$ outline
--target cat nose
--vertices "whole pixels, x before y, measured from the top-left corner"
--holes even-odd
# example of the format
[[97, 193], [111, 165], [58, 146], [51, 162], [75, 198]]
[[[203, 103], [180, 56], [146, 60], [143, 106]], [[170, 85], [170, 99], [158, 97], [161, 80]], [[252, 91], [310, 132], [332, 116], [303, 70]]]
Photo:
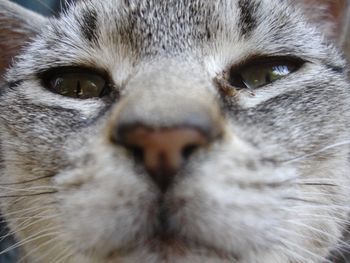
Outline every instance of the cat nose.
[[189, 127], [159, 128], [152, 128], [141, 125], [119, 125], [117, 135], [117, 142], [133, 154], [135, 158], [138, 162], [142, 163], [151, 178], [163, 193], [172, 185], [175, 176], [186, 163], [194, 152], [199, 149], [209, 145], [212, 140], [209, 131], [204, 131], [198, 127]]

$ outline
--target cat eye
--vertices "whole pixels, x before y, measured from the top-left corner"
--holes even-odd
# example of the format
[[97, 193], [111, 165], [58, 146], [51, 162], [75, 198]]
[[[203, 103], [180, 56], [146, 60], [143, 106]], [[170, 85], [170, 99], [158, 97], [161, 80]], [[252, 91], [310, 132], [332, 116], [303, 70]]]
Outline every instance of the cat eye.
[[233, 67], [227, 75], [226, 80], [228, 84], [236, 89], [246, 89], [253, 90], [267, 85], [287, 76], [292, 73], [296, 71], [302, 66], [303, 62], [297, 59], [283, 58], [274, 58], [272, 59], [260, 59], [252, 61], [242, 67]]
[[102, 98], [110, 93], [111, 89], [106, 77], [98, 73], [91, 70], [86, 69], [74, 68], [64, 68], [62, 69], [56, 69], [44, 74], [43, 79], [45, 87], [52, 92], [66, 97], [82, 99], [97, 98]]

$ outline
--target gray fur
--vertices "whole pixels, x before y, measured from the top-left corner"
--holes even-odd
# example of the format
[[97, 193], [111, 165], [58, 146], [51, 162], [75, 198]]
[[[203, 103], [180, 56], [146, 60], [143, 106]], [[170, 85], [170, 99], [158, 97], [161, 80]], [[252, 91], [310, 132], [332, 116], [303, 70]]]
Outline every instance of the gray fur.
[[[286, 1], [270, 0], [239, 1], [231, 0], [164, 0], [92, 0], [79, 3], [57, 18], [38, 21], [42, 26], [30, 34], [33, 40], [15, 59], [14, 65], [8, 70], [0, 101], [0, 133], [2, 161], [0, 184], [2, 213], [18, 240], [25, 242], [23, 246], [28, 262], [53, 262], [92, 263], [102, 262], [193, 263], [205, 262], [210, 263], [320, 263], [341, 246], [342, 233], [346, 229], [350, 195], [349, 160], [350, 96], [346, 63], [339, 52], [316, 28], [305, 20], [302, 12]], [[198, 116], [205, 113], [223, 130], [223, 138], [195, 154], [186, 168], [177, 176], [174, 186], [163, 197], [142, 168], [136, 165], [125, 149], [112, 143], [111, 137], [119, 120], [124, 119], [154, 127], [173, 127], [188, 120], [183, 116]], [[231, 97], [223, 97], [215, 83], [231, 66], [242, 64], [254, 56], [292, 56], [306, 61], [301, 69], [286, 77], [255, 91], [255, 96], [244, 90]], [[80, 100], [65, 97], [52, 93], [44, 88], [40, 76], [50, 68], [76, 66], [94, 68], [108, 73], [113, 81], [116, 96], [109, 100], [94, 99]], [[169, 229], [179, 238], [171, 244], [152, 238], [160, 224], [158, 217], [160, 210], [167, 210]], [[0, 10], [8, 10], [9, 2], [0, 0]], [[0, 13], [9, 19], [13, 11]]]

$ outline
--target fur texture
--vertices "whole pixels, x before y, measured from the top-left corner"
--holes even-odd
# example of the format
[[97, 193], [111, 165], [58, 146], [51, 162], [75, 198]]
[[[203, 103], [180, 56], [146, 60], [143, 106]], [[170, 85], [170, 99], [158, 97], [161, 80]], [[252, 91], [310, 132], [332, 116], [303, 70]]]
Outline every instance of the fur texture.
[[[194, 0], [106, 0], [102, 1], [90, 0], [73, 6], [58, 18], [38, 19], [39, 27], [33, 27], [32, 40], [22, 51], [8, 71], [0, 99], [1, 184], [1, 212], [25, 250], [24, 255], [29, 262], [110, 263], [124, 262], [173, 263], [298, 263], [325, 263], [328, 255], [342, 246], [341, 237], [346, 227], [350, 193], [349, 158], [350, 94], [345, 61], [334, 46], [328, 42], [319, 31], [305, 20], [303, 13], [286, 1], [270, 0]], [[159, 191], [142, 167], [136, 165], [124, 148], [113, 143], [111, 137], [119, 120], [125, 119], [155, 127], [172, 127], [184, 122], [184, 116], [210, 116], [222, 130], [222, 138], [195, 153], [186, 167], [176, 176], [174, 185], [164, 194]], [[244, 89], [232, 97], [222, 95], [214, 81], [232, 66], [243, 64], [254, 56], [299, 58], [305, 62], [300, 69], [286, 77], [254, 91], [255, 96]], [[74, 66], [93, 68], [105, 72], [111, 77], [116, 96], [110, 99], [72, 99], [52, 93], [42, 85], [41, 74], [51, 68]], [[157, 238], [155, 234], [165, 221], [173, 237], [170, 241]], [[8, 19], [14, 16], [7, 1], [0, 0], [0, 15]]]

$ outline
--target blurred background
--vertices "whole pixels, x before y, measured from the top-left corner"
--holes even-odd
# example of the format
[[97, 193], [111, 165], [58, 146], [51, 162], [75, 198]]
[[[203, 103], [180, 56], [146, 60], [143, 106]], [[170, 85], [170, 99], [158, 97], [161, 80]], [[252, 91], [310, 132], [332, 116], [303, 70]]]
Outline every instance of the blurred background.
[[75, 1], [73, 0], [12, 0], [10, 1], [15, 2], [27, 8], [47, 16], [56, 15], [62, 10], [66, 7], [67, 3]]

